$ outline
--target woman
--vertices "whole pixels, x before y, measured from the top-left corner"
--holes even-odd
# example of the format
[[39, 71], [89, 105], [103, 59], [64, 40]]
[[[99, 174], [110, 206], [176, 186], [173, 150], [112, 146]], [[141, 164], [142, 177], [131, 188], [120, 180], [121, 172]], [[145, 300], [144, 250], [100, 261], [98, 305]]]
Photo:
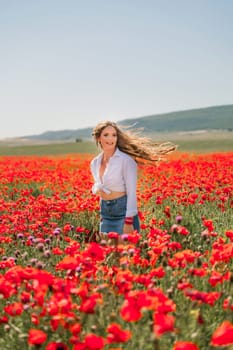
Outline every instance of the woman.
[[137, 133], [132, 133], [128, 131], [124, 131], [115, 123], [110, 121], [106, 121], [98, 124], [94, 129], [92, 134], [97, 145], [101, 147], [102, 152], [92, 160], [90, 165], [92, 174], [95, 182], [92, 188], [92, 192], [100, 196], [100, 233], [116, 232], [120, 234], [126, 234], [131, 233], [135, 230], [139, 231], [139, 220], [138, 215], [136, 190], [137, 186], [137, 164], [136, 160], [158, 161], [160, 156], [175, 150], [176, 146], [169, 144], [161, 144], [163, 145], [154, 144], [149, 138], [139, 137]]

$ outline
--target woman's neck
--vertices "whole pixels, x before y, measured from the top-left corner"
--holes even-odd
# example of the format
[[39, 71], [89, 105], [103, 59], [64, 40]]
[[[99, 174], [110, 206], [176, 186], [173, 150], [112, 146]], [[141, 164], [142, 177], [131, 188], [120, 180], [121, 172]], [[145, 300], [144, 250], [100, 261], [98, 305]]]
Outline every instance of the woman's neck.
[[112, 157], [115, 152], [115, 150], [113, 151], [108, 152], [104, 151], [103, 154], [103, 160], [106, 162], [108, 162], [111, 157]]

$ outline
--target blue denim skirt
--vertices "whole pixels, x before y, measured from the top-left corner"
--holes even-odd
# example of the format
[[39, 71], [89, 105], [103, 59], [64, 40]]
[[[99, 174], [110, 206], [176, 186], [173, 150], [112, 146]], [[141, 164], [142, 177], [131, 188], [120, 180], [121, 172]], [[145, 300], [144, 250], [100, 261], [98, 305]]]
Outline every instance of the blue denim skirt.
[[[125, 220], [127, 201], [127, 195], [125, 195], [121, 197], [116, 199], [110, 200], [105, 200], [101, 199], [100, 202], [100, 214], [101, 218], [100, 223], [100, 233], [116, 232], [120, 234], [124, 233], [123, 232], [124, 218]], [[134, 230], [136, 230], [139, 232], [140, 227], [138, 215], [135, 215], [133, 221]]]

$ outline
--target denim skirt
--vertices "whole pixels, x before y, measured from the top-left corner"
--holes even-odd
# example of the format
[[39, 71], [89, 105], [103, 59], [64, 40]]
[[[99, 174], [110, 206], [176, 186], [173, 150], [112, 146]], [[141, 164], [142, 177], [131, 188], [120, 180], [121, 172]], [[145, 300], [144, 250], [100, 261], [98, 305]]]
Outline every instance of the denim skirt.
[[[125, 195], [121, 197], [116, 199], [110, 200], [105, 200], [101, 199], [100, 202], [100, 214], [101, 218], [100, 223], [100, 233], [116, 232], [120, 234], [124, 233], [123, 232], [124, 219], [125, 219], [127, 203], [127, 195]], [[134, 230], [136, 230], [139, 232], [140, 225], [138, 215], [134, 215], [133, 222]]]

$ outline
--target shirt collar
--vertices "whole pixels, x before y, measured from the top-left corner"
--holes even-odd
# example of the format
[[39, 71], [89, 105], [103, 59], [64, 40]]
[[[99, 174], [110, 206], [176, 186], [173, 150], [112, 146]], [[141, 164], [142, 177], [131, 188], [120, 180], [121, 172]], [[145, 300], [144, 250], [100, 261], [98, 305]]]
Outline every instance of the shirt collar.
[[121, 152], [117, 146], [115, 153], [114, 151], [114, 153], [112, 157], [119, 156], [121, 155]]
[[[110, 159], [118, 156], [121, 156], [121, 152], [122, 153], [117, 146], [116, 149], [113, 155], [112, 155]], [[99, 155], [98, 157], [99, 161], [101, 160], [103, 155], [103, 150]]]

